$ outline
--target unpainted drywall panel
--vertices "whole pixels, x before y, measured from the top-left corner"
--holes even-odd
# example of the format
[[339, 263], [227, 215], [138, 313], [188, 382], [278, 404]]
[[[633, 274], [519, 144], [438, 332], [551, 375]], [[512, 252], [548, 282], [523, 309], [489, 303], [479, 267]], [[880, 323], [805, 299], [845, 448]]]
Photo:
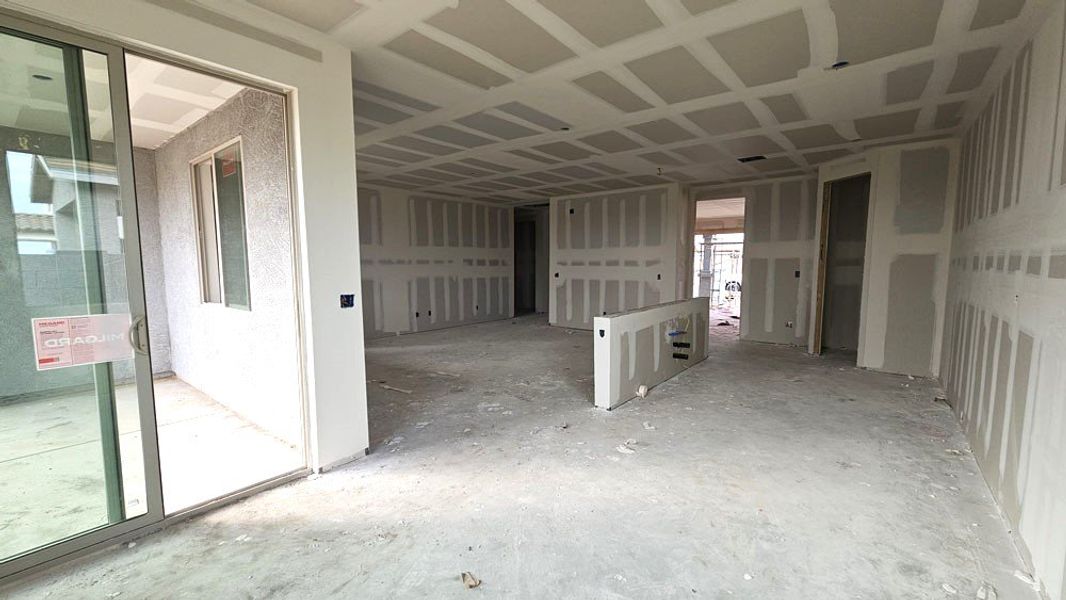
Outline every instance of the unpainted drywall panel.
[[779, 187], [778, 210], [778, 241], [793, 241], [799, 239], [800, 219], [803, 206], [802, 189], [802, 182], [798, 181], [782, 182]]
[[608, 316], [599, 316], [594, 319], [594, 401], [598, 408], [613, 409], [638, 395], [641, 386], [648, 390], [705, 359], [707, 355], [709, 300], [704, 297], [650, 306]]
[[800, 344], [807, 331], [809, 302], [806, 297], [810, 294], [813, 272], [811, 267], [815, 253], [813, 235], [815, 218], [817, 181], [813, 178], [793, 178], [751, 186], [738, 190], [711, 188], [715, 193], [744, 195], [745, 201], [744, 292], [741, 297], [741, 339], [784, 344]]
[[554, 325], [591, 330], [593, 317], [609, 312], [624, 311], [677, 299], [684, 289], [678, 282], [688, 274], [677, 266], [687, 262], [692, 247], [690, 203], [677, 185], [672, 184], [568, 197], [554, 198], [550, 202], [551, 232], [550, 273], [549, 322]]
[[792, 344], [796, 336], [795, 331], [796, 309], [798, 301], [800, 271], [799, 270], [800, 262], [799, 258], [778, 258], [773, 261], [774, 286], [773, 290], [772, 329], [772, 341], [784, 344]]
[[[952, 222], [957, 186], [959, 145], [953, 140], [938, 140], [873, 148], [866, 153], [864, 162], [871, 173], [870, 203], [867, 232], [867, 254], [864, 262], [863, 287], [857, 362], [861, 367], [922, 376], [939, 374], [945, 327], [949, 270], [946, 266], [952, 243], [952, 231], [946, 224]], [[913, 310], [928, 310], [929, 314], [910, 313], [909, 321], [928, 323], [932, 329], [919, 338], [930, 346], [921, 353], [896, 350], [909, 356], [911, 360], [903, 361], [901, 356], [888, 356], [893, 347], [885, 341], [893, 336], [899, 341], [900, 329], [892, 315], [895, 293], [892, 276], [902, 276], [897, 259], [905, 255], [931, 255], [937, 266], [923, 302], [913, 298]], [[915, 372], [903, 371], [908, 365], [924, 365]]]
[[948, 189], [948, 173], [950, 158], [949, 150], [945, 147], [933, 147], [902, 151], [900, 155], [900, 191], [894, 219], [898, 232], [902, 234], [927, 233], [937, 233], [943, 228], [945, 221], [945, 211]]
[[767, 326], [767, 294], [769, 278], [769, 259], [763, 258], [744, 258], [749, 264], [749, 269], [744, 282], [745, 287], [743, 298], [748, 304], [742, 312], [742, 318], [749, 324], [748, 335], [749, 339], [761, 341], [769, 341]]
[[884, 362], [883, 369], [891, 372], [927, 376], [931, 374], [932, 349], [935, 330], [936, 309], [933, 294], [935, 287], [937, 255], [900, 255], [893, 262], [890, 270], [888, 295], [889, 303], [888, 321], [889, 325], [885, 340]]
[[358, 199], [360, 214], [368, 216], [368, 222], [361, 223], [360, 236], [370, 234], [361, 244], [364, 299], [362, 307], [366, 338], [438, 329], [487, 320], [512, 317], [513, 251], [511, 245], [512, 209], [459, 199], [427, 196], [385, 187], [360, 187]]
[[748, 199], [748, 205], [745, 211], [746, 218], [750, 223], [750, 227], [747, 241], [756, 243], [772, 241], [771, 230], [772, 208], [772, 187], [768, 185], [761, 185], [754, 188], [754, 192]]

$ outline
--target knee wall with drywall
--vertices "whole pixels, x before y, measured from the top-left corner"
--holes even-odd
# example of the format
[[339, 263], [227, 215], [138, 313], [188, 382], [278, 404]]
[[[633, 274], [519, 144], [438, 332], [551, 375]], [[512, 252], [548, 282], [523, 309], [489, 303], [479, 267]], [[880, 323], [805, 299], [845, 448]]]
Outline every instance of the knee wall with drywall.
[[707, 355], [709, 299], [704, 296], [594, 318], [594, 359], [595, 405], [600, 408], [612, 409], [661, 383], [705, 359]]

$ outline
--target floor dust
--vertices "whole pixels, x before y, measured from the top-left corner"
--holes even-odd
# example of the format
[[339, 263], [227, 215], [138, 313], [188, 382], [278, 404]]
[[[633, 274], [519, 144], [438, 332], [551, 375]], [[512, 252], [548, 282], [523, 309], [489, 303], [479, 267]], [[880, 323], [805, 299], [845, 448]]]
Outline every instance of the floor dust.
[[[950, 408], [935, 401], [935, 383], [856, 369], [841, 358], [812, 358], [799, 349], [736, 341], [736, 327], [711, 337], [710, 358], [611, 413], [592, 407], [592, 337], [549, 327], [538, 316], [371, 342], [367, 356], [369, 379], [413, 392], [405, 395], [370, 383], [371, 455], [345, 468], [282, 487], [142, 539], [135, 547], [99, 553], [6, 591], [12, 597], [110, 598], [395, 598], [633, 598], [918, 599], [973, 596], [994, 586], [1000, 598], [1037, 598], [1013, 573], [1023, 566]], [[473, 592], [462, 584], [462, 572], [476, 573], [482, 583]]]

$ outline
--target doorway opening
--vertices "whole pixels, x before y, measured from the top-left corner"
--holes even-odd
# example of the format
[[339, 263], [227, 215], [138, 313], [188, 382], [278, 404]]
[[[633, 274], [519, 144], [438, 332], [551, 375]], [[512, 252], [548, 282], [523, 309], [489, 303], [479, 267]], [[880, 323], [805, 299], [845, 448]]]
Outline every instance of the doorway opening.
[[515, 316], [530, 314], [545, 314], [548, 310], [548, 267], [548, 205], [539, 206], [515, 207], [514, 212], [514, 306]]
[[819, 282], [815, 348], [817, 352], [836, 352], [846, 354], [853, 361], [857, 356], [858, 348], [869, 206], [870, 174], [864, 174], [827, 183], [824, 196], [820, 248]]
[[693, 297], [708, 297], [710, 308], [709, 322], [713, 332], [739, 336], [741, 313], [741, 297], [743, 286], [744, 214], [745, 198], [726, 198], [721, 199], [697, 201], [696, 208], [694, 250]]
[[135, 176], [165, 513], [182, 511], [305, 467], [302, 389], [300, 377], [284, 96], [151, 59], [126, 55]]

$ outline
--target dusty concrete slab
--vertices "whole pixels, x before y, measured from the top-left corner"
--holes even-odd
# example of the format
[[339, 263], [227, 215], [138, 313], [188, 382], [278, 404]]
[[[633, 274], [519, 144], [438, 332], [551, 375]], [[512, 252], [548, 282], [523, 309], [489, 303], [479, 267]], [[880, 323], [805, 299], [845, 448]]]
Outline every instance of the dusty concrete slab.
[[[592, 334], [545, 327], [536, 316], [372, 342], [368, 350], [373, 453], [350, 467], [268, 492], [141, 540], [135, 547], [101, 553], [6, 591], [13, 597], [122, 598], [469, 598], [475, 593], [494, 598], [946, 598], [945, 584], [970, 599], [985, 581], [997, 586], [999, 598], [1037, 598], [1012, 573], [1022, 566], [958, 425], [929, 382], [856, 369], [839, 360], [808, 357], [800, 350], [734, 341], [735, 329], [724, 327], [712, 337], [709, 359], [653, 390], [652, 394], [609, 413], [592, 408]], [[467, 570], [483, 582], [473, 592], [459, 578]], [[382, 389], [380, 382], [412, 393]]]

